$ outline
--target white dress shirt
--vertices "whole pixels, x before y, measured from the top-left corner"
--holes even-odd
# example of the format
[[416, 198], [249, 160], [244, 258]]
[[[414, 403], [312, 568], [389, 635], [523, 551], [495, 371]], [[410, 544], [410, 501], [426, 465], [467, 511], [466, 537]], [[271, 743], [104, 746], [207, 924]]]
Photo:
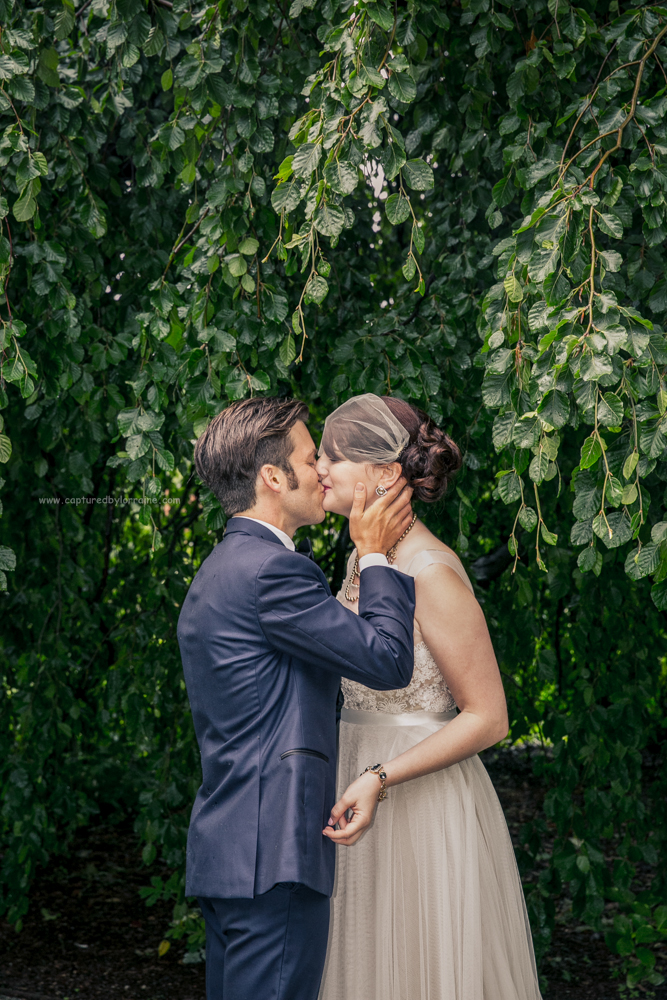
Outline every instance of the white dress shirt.
[[[289, 550], [295, 551], [295, 545], [292, 539], [283, 531], [274, 525], [257, 518], [244, 515], [234, 515], [234, 517], [239, 516], [253, 520], [272, 531]], [[359, 564], [359, 572], [370, 566], [389, 566], [386, 556], [382, 553], [369, 553], [360, 559]]]

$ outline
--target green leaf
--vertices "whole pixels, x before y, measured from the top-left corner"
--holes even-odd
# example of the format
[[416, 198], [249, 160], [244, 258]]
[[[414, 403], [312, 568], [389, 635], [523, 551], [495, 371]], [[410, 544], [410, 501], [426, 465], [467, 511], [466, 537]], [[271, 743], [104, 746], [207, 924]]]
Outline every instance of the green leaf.
[[385, 209], [388, 221], [393, 225], [397, 225], [402, 223], [410, 216], [410, 208], [409, 201], [401, 195], [397, 193], [389, 196], [386, 201], [385, 205]]
[[120, 411], [117, 416], [118, 426], [120, 433], [125, 436], [135, 433], [139, 426], [138, 422], [141, 412], [139, 408], [133, 409], [125, 409]]
[[405, 73], [398, 73], [394, 72], [390, 77], [388, 86], [391, 94], [395, 99], [403, 103], [411, 103], [416, 97], [417, 91], [415, 82], [409, 74]]
[[327, 183], [335, 193], [342, 195], [347, 195], [353, 192], [358, 183], [359, 177], [358, 169], [351, 162], [335, 160], [324, 168], [324, 178]]
[[155, 454], [158, 466], [163, 470], [170, 472], [174, 470], [175, 465], [174, 456], [169, 450], [159, 447], [155, 448]]
[[510, 387], [513, 374], [510, 368], [509, 370], [503, 373], [488, 373], [485, 375], [482, 387], [482, 397], [485, 405], [491, 407], [500, 407], [508, 404], [510, 400]]
[[544, 523], [542, 523], [540, 532], [543, 539], [549, 545], [553, 546], [557, 545], [558, 535], [549, 531]]
[[606, 515], [606, 521], [602, 514], [594, 518], [593, 523], [593, 530], [598, 537], [602, 540], [607, 548], [614, 548], [618, 547], [631, 539], [632, 535], [632, 530], [629, 518], [623, 512], [613, 512]]
[[493, 437], [493, 446], [498, 453], [512, 441], [512, 435], [516, 421], [516, 416], [512, 411], [503, 415], [498, 415], [494, 418], [492, 435]]
[[237, 254], [226, 261], [228, 267], [230, 272], [233, 277], [239, 278], [247, 272], [247, 264], [243, 257]]
[[580, 468], [587, 469], [593, 466], [598, 460], [602, 454], [602, 450], [598, 439], [596, 435], [590, 435], [584, 442], [581, 449]]
[[423, 254], [425, 246], [425, 236], [423, 228], [413, 222], [412, 231], [412, 238], [414, 246], [419, 254]]
[[554, 389], [547, 392], [538, 408], [538, 412], [544, 421], [555, 428], [563, 427], [567, 422], [569, 415], [569, 401], [567, 396], [563, 392]]
[[402, 172], [404, 178], [408, 185], [415, 190], [422, 191], [430, 190], [434, 185], [434, 175], [432, 167], [421, 159], [412, 159], [407, 161], [403, 167]]
[[638, 496], [638, 491], [637, 486], [633, 483], [628, 483], [623, 488], [621, 496], [621, 502], [625, 505], [629, 505], [635, 502]]
[[667, 610], [667, 580], [653, 586], [651, 590], [651, 597], [653, 602], [658, 609], [662, 611]]
[[524, 505], [519, 512], [519, 522], [524, 529], [531, 532], [537, 523], [537, 515], [533, 508]]
[[389, 142], [382, 152], [381, 156], [381, 160], [386, 179], [390, 181], [396, 177], [403, 166], [406, 162], [406, 156], [404, 151], [397, 142]]
[[667, 447], [667, 439], [660, 423], [642, 430], [640, 437], [640, 444], [641, 450], [651, 458], [660, 458]]
[[605, 494], [606, 499], [614, 506], [618, 506], [621, 502], [623, 493], [623, 487], [619, 480], [613, 476], [608, 479]]
[[373, 68], [369, 67], [362, 63], [360, 70], [360, 76], [366, 83], [379, 89], [383, 89], [386, 83], [385, 79], [379, 71]]
[[245, 237], [239, 245], [238, 248], [239, 252], [247, 256], [254, 256], [257, 252], [259, 245], [258, 240], [253, 237]]
[[37, 74], [40, 79], [50, 87], [58, 87], [60, 84], [60, 78], [58, 73], [59, 55], [55, 48], [51, 47], [43, 49], [40, 53], [39, 60], [37, 67]]
[[296, 357], [296, 350], [294, 338], [291, 333], [282, 341], [279, 351], [280, 358], [285, 367], [288, 367]]
[[616, 272], [620, 271], [623, 259], [620, 253], [610, 250], [598, 250], [598, 254], [607, 270], [611, 272]]
[[513, 199], [517, 192], [510, 178], [506, 177], [497, 182], [492, 189], [492, 197], [496, 204], [501, 208], [509, 204]]
[[614, 369], [610, 358], [606, 356], [593, 353], [587, 349], [581, 358], [579, 371], [582, 379], [586, 381], [598, 380], [601, 376], [610, 375]]
[[373, 3], [368, 5], [365, 10], [368, 17], [377, 24], [385, 31], [390, 31], [394, 23], [394, 15], [380, 3]]
[[543, 452], [541, 452], [531, 460], [529, 467], [529, 477], [538, 485], [542, 482], [547, 474], [549, 463], [548, 456]]
[[503, 476], [499, 481], [497, 488], [498, 494], [506, 505], [520, 498], [521, 494], [521, 480], [513, 471], [508, 474]]
[[589, 545], [578, 554], [577, 565], [582, 572], [588, 572], [594, 569], [598, 553], [596, 551], [594, 547]]
[[168, 91], [172, 88], [173, 82], [173, 74], [171, 68], [169, 68], [161, 75], [161, 85], [163, 91]]
[[532, 280], [539, 282], [543, 280], [556, 269], [560, 253], [559, 246], [551, 248], [542, 248], [535, 251], [532, 256], [528, 266], [529, 275]]
[[660, 561], [660, 545], [653, 543], [649, 543], [639, 548], [628, 554], [625, 563], [625, 571], [632, 580], [639, 580], [654, 573], [657, 568]]
[[0, 546], [0, 570], [5, 571], [13, 571], [16, 567], [16, 557], [15, 553], [12, 549], [5, 546]]
[[25, 188], [22, 194], [15, 202], [12, 209], [12, 213], [18, 222], [26, 222], [32, 218], [36, 212], [37, 206], [36, 198], [33, 193], [33, 182], [30, 182]]
[[339, 236], [345, 226], [345, 214], [342, 208], [324, 201], [317, 212], [314, 221], [315, 227], [323, 236], [335, 237]]
[[608, 214], [598, 214], [598, 224], [601, 231], [616, 239], [621, 239], [623, 236], [623, 227], [621, 221], [615, 216]]
[[279, 213], [283, 210], [287, 215], [296, 208], [301, 200], [301, 185], [295, 177], [291, 181], [280, 184], [273, 191], [271, 197], [271, 203], [275, 211]]
[[505, 277], [503, 285], [508, 297], [511, 302], [520, 302], [523, 298], [523, 290], [522, 286], [515, 276], [513, 272], [509, 272]]
[[402, 267], [402, 272], [406, 280], [407, 281], [411, 281], [416, 273], [416, 266], [415, 261], [412, 255], [410, 255]]
[[292, 160], [292, 170], [295, 176], [304, 178], [308, 178], [318, 166], [322, 155], [322, 147], [321, 143], [309, 143], [307, 142], [298, 148]]
[[659, 544], [666, 540], [667, 540], [667, 521], [661, 521], [652, 526], [651, 537], [652, 542]]
[[313, 275], [308, 281], [305, 289], [304, 302], [314, 302], [319, 305], [323, 302], [328, 292], [329, 287], [327, 281], [319, 275]]
[[602, 399], [598, 404], [598, 418], [600, 423], [606, 426], [621, 426], [623, 419], [623, 405], [621, 399], [614, 393], [610, 392], [605, 394]]
[[157, 851], [154, 843], [146, 843], [142, 850], [142, 860], [144, 864], [148, 866], [154, 861], [157, 854]]
[[75, 22], [74, 5], [70, 0], [62, 0], [62, 6], [55, 18], [55, 36], [57, 40], [62, 41], [70, 34]]
[[266, 391], [270, 388], [271, 382], [269, 375], [261, 370], [259, 370], [250, 375], [250, 384], [252, 389], [256, 391]]
[[553, 173], [559, 169], [559, 163], [549, 159], [545, 159], [533, 164], [526, 170], [526, 188], [533, 188], [539, 181]]
[[0, 462], [5, 463], [9, 460], [12, 452], [12, 447], [10, 439], [5, 435], [0, 433]]

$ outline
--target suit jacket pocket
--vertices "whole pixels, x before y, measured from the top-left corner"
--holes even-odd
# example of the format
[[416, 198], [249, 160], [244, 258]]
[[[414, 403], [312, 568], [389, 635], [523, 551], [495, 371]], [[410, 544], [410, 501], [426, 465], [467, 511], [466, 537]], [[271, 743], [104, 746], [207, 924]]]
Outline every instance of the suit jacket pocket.
[[307, 748], [294, 748], [284, 752], [280, 755], [280, 759], [283, 760], [288, 757], [294, 755], [304, 755], [318, 758], [327, 763], [329, 762], [329, 757], [323, 753], [319, 751]]

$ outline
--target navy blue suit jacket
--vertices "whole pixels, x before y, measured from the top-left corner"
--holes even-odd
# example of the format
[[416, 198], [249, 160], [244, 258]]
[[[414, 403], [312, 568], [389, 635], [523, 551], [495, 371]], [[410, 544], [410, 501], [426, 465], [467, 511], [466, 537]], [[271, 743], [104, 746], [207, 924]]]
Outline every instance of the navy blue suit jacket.
[[413, 672], [414, 583], [410, 577], [383, 566], [364, 569], [358, 617], [334, 599], [321, 569], [304, 554], [288, 550], [272, 531], [250, 518], [231, 518], [224, 537], [201, 566], [184, 601], [177, 629], [186, 683], [201, 755], [203, 780], [194, 803], [188, 837], [186, 894], [222, 898], [250, 898], [270, 890], [276, 882], [300, 882], [329, 896], [333, 888], [335, 845], [321, 834], [335, 800], [336, 735], [335, 707], [341, 674], [380, 691], [407, 687]]

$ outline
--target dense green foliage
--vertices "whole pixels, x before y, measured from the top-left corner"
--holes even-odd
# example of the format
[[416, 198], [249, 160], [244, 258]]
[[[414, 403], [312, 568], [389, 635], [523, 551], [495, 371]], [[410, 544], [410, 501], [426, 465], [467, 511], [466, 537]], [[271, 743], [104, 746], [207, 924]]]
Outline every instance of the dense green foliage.
[[[465, 469], [442, 509], [423, 511], [428, 523], [471, 563], [509, 541], [516, 562], [481, 592], [507, 687], [514, 739], [535, 735], [554, 748], [541, 764], [547, 789], [544, 820], [525, 829], [521, 861], [538, 951], [545, 954], [557, 912], [605, 931], [609, 946], [625, 959], [629, 982], [658, 979], [650, 944], [667, 935], [666, 882], [637, 894], [640, 865], [665, 862], [665, 611], [667, 607], [667, 440], [665, 222], [667, 187], [667, 10], [652, 5], [534, 0], [388, 4], [381, 0], [294, 0], [288, 12], [275, 0], [223, 0], [217, 5], [179, 0], [50, 0], [39, 6], [0, 0], [0, 285], [1, 295], [0, 460], [5, 464], [0, 583], [10, 587], [3, 599], [0, 771], [2, 788], [2, 907], [19, 926], [34, 870], [96, 814], [134, 816], [148, 867], [159, 853], [177, 873], [165, 887], [155, 875], [147, 900], [163, 893], [176, 899], [174, 934], [201, 932], [181, 893], [184, 835], [199, 772], [174, 634], [179, 607], [194, 570], [220, 536], [225, 517], [192, 475], [192, 441], [227, 402], [252, 392], [297, 393], [311, 404], [314, 430], [326, 411], [356, 391], [392, 392], [418, 402], [445, 425], [465, 451]], [[318, 556], [335, 577], [344, 543], [333, 523], [315, 532]]]

